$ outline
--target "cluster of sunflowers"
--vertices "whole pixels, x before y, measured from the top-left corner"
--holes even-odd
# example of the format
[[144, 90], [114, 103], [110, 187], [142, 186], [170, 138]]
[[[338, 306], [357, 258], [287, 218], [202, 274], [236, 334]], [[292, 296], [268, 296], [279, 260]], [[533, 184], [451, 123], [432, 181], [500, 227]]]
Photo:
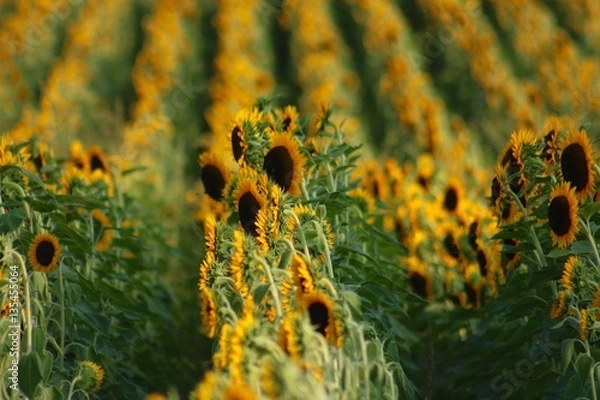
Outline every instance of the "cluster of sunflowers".
[[[519, 266], [519, 273], [533, 273], [543, 270], [550, 271], [550, 275], [535, 282], [538, 286], [550, 285], [555, 299], [549, 310], [550, 316], [561, 321], [556, 327], [565, 326], [575, 328], [590, 360], [599, 356], [590, 352], [590, 344], [597, 340], [600, 316], [600, 258], [598, 246], [598, 236], [600, 196], [596, 183], [600, 170], [597, 163], [597, 156], [585, 127], [577, 127], [571, 119], [550, 117], [539, 135], [530, 130], [519, 130], [512, 135], [506, 148], [500, 155], [492, 185], [492, 201], [495, 212], [500, 222], [500, 231], [497, 236], [503, 243], [503, 251], [512, 267]], [[594, 388], [593, 366], [588, 365], [592, 379], [587, 384]], [[572, 354], [573, 344], [570, 340], [569, 344]]]
[[[19, 366], [18, 383], [3, 379], [0, 385], [0, 397], [8, 399], [20, 392], [32, 398], [71, 398], [91, 395], [99, 390], [110, 393], [117, 387], [112, 383], [101, 388], [105, 373], [111, 381], [155, 339], [159, 328], [168, 321], [167, 304], [151, 306], [156, 294], [168, 298], [164, 284], [157, 278], [161, 262], [150, 252], [143, 254], [153, 240], [155, 248], [166, 252], [157, 231], [148, 223], [145, 227], [148, 240], [139, 241], [139, 231], [134, 225], [137, 218], [131, 199], [119, 192], [113, 173], [102, 150], [97, 145], [86, 149], [78, 142], [73, 143], [70, 156], [66, 161], [55, 158], [51, 149], [39, 137], [15, 144], [5, 136], [0, 143], [0, 263], [0, 331], [3, 338], [15, 331], [14, 348], [1, 348], [1, 366], [5, 372], [17, 361]], [[143, 394], [134, 382], [140, 379], [141, 371], [133, 371], [118, 385], [120, 393], [135, 397]]]
[[344, 212], [336, 212], [327, 205], [327, 198], [349, 190], [350, 147], [342, 143], [342, 134], [329, 123], [329, 113], [325, 108], [308, 135], [304, 135], [295, 107], [274, 110], [264, 105], [240, 111], [230, 127], [230, 147], [211, 149], [200, 156], [201, 177], [205, 190], [204, 210], [205, 254], [199, 269], [199, 290], [203, 323], [206, 335], [218, 338], [213, 358], [213, 369], [207, 373], [195, 391], [196, 398], [302, 398], [308, 396], [319, 398], [341, 397], [396, 396], [395, 371], [385, 360], [382, 345], [376, 336], [366, 335], [369, 325], [360, 322], [360, 308], [357, 295], [340, 285], [339, 268], [334, 262], [337, 248], [348, 244], [348, 226], [344, 227]]
[[[498, 285], [503, 283], [505, 272], [499, 248], [494, 236], [497, 232], [497, 221], [485, 200], [487, 181], [487, 172], [468, 163], [460, 164], [447, 163], [426, 153], [418, 158], [415, 164], [407, 162], [401, 167], [394, 159], [389, 159], [382, 165], [371, 159], [355, 170], [355, 177], [361, 179], [361, 187], [355, 192], [369, 204], [367, 208], [372, 212], [380, 211], [383, 229], [394, 235], [407, 251], [398, 257], [398, 264], [405, 268], [415, 293], [431, 302], [448, 300], [463, 307], [480, 306], [486, 295], [496, 295]], [[467, 149], [464, 140], [456, 143], [451, 153], [462, 159]], [[384, 207], [378, 206], [377, 202], [382, 202]]]

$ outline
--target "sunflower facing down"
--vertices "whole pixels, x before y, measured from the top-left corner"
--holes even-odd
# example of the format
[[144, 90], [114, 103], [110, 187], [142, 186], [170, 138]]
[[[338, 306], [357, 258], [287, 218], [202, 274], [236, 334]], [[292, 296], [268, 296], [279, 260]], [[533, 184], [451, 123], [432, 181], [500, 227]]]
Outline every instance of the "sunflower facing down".
[[320, 292], [315, 290], [303, 296], [302, 302], [304, 310], [308, 313], [311, 323], [315, 328], [316, 332], [320, 333], [327, 341], [338, 346], [341, 344], [341, 337], [338, 331], [336, 320], [333, 300], [326, 295]]
[[257, 237], [259, 234], [256, 224], [259, 211], [268, 204], [265, 196], [259, 192], [255, 181], [250, 177], [241, 180], [234, 194], [235, 204], [236, 202], [240, 223], [247, 234]]
[[575, 190], [575, 194], [580, 201], [584, 201], [594, 191], [594, 181], [593, 166], [594, 162], [593, 153], [593, 147], [585, 130], [571, 131], [560, 144], [560, 167], [564, 180], [570, 183]]
[[552, 190], [550, 198], [550, 202], [548, 208], [548, 221], [551, 231], [551, 237], [554, 244], [563, 249], [565, 248], [575, 240], [575, 236], [578, 231], [578, 205], [575, 193], [575, 189], [571, 188], [569, 183], [565, 182]]
[[48, 273], [55, 269], [61, 254], [61, 248], [58, 239], [53, 235], [49, 233], [43, 233], [35, 236], [34, 240], [29, 247], [28, 254], [29, 261], [34, 271]]
[[215, 153], [211, 151], [202, 154], [199, 158], [199, 162], [201, 169], [201, 178], [206, 194], [216, 201], [222, 200], [224, 195], [224, 190], [229, 180], [229, 172], [225, 162]]
[[263, 168], [269, 177], [285, 192], [294, 195], [300, 195], [300, 184], [302, 180], [302, 174], [306, 160], [304, 156], [300, 153], [298, 142], [292, 133], [282, 133], [273, 136], [270, 149], [264, 157]]
[[107, 215], [99, 210], [96, 209], [92, 211], [92, 216], [94, 220], [98, 223], [101, 235], [96, 245], [96, 251], [101, 252], [107, 250], [110, 245], [112, 241], [113, 236], [113, 232], [111, 228], [111, 224]]
[[202, 322], [206, 336], [211, 339], [215, 335], [217, 326], [217, 307], [214, 298], [213, 294], [209, 288], [204, 288], [206, 289], [200, 291], [201, 307]]
[[84, 361], [79, 363], [79, 371], [80, 381], [79, 385], [85, 390], [92, 392], [97, 392], [101, 386], [104, 379], [105, 374], [103, 368], [94, 362], [90, 361]]

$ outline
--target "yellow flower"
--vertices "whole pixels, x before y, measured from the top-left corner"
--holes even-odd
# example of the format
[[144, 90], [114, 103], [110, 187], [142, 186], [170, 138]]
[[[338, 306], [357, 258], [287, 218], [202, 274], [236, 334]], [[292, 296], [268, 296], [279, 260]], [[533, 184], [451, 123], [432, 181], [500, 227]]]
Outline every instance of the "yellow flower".
[[563, 249], [565, 248], [575, 240], [575, 236], [579, 229], [578, 224], [578, 204], [575, 195], [575, 189], [570, 187], [570, 183], [566, 182], [551, 190], [550, 202], [548, 208], [548, 221], [551, 231], [551, 237], [554, 244]]
[[84, 389], [89, 391], [94, 392], [98, 391], [103, 381], [104, 377], [104, 370], [97, 364], [91, 361], [84, 361], [79, 363], [79, 374], [81, 378], [80, 384]]
[[56, 268], [62, 251], [57, 237], [49, 233], [43, 233], [35, 236], [34, 240], [29, 247], [28, 256], [29, 261], [34, 271], [48, 273]]
[[285, 192], [294, 195], [301, 195], [300, 187], [303, 177], [303, 172], [306, 161], [305, 157], [301, 154], [298, 141], [292, 133], [281, 133], [273, 136], [271, 140], [271, 147], [264, 157], [263, 168], [271, 180], [272, 180]]

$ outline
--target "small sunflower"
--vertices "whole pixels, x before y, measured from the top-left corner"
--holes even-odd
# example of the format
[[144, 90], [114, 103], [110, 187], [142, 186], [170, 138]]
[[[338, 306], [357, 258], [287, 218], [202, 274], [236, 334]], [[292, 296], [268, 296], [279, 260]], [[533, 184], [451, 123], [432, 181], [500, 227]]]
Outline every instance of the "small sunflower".
[[93, 146], [88, 149], [87, 153], [87, 157], [89, 161], [89, 167], [91, 172], [98, 170], [104, 173], [109, 173], [109, 165], [105, 154], [102, 149], [98, 146]]
[[236, 290], [241, 293], [245, 298], [249, 291], [248, 285], [245, 283], [243, 278], [244, 274], [245, 249], [244, 238], [244, 234], [239, 230], [235, 230], [233, 236], [234, 251], [230, 263], [230, 273]]
[[549, 117], [544, 126], [543, 133], [543, 139], [544, 146], [541, 154], [542, 158], [548, 166], [554, 165], [556, 161], [557, 151], [557, 142], [558, 134], [561, 129], [561, 125], [559, 120], [555, 117]]
[[315, 287], [314, 282], [314, 278], [311, 271], [308, 266], [308, 265], [304, 259], [299, 253], [295, 253], [293, 257], [291, 265], [292, 273], [295, 285], [303, 294], [307, 294], [313, 291]]
[[286, 315], [281, 324], [279, 332], [279, 346], [288, 354], [291, 359], [296, 360], [301, 358], [300, 347], [302, 343], [298, 337], [298, 325], [300, 320], [301, 314], [297, 312], [291, 312]]
[[551, 231], [552, 242], [559, 247], [564, 249], [575, 240], [575, 235], [578, 231], [578, 204], [575, 195], [575, 189], [570, 187], [569, 183], [565, 182], [552, 190], [548, 210], [548, 220]]
[[214, 337], [216, 331], [217, 323], [217, 309], [215, 301], [212, 293], [209, 288], [206, 288], [200, 292], [202, 321], [205, 333], [208, 338]]
[[552, 319], [558, 319], [564, 312], [567, 306], [567, 294], [565, 291], [561, 290], [558, 294], [558, 299], [553, 304], [551, 308], [550, 315]]
[[71, 143], [69, 151], [70, 157], [67, 165], [73, 167], [79, 170], [88, 171], [90, 167], [90, 161], [88, 155], [85, 151], [82, 143], [78, 140], [76, 140]]
[[586, 309], [581, 309], [580, 312], [580, 339], [582, 340], [586, 340], [588, 339], [589, 331], [589, 321], [588, 310]]
[[209, 215], [204, 222], [205, 244], [205, 254], [211, 253], [216, 259], [216, 242], [217, 232], [216, 219], [214, 215]]
[[263, 165], [263, 169], [271, 179], [281, 187], [284, 192], [295, 195], [300, 195], [300, 184], [302, 180], [302, 175], [306, 159], [300, 152], [298, 142], [292, 133], [284, 133], [274, 135], [271, 141], [271, 146], [264, 158]]
[[257, 125], [261, 119], [261, 113], [255, 108], [247, 108], [239, 111], [234, 118], [230, 130], [230, 143], [233, 157], [237, 163], [242, 164], [244, 163], [244, 157], [248, 148], [248, 130]]
[[266, 206], [267, 201], [264, 195], [260, 193], [256, 185], [256, 182], [250, 178], [246, 178], [241, 180], [234, 194], [235, 202], [236, 202], [239, 215], [240, 222], [245, 232], [255, 237], [259, 236], [256, 224], [259, 210]]
[[313, 291], [303, 296], [303, 305], [309, 316], [311, 324], [314, 326], [316, 331], [322, 335], [329, 341], [334, 340], [335, 319], [334, 304], [331, 298], [318, 291]]
[[575, 194], [580, 201], [584, 201], [594, 190], [594, 182], [593, 165], [594, 161], [593, 154], [593, 147], [585, 130], [578, 131], [570, 131], [560, 145], [560, 164], [562, 175], [565, 181], [569, 182], [575, 190]]
[[111, 224], [107, 215], [99, 210], [96, 209], [92, 211], [92, 216], [95, 221], [97, 221], [102, 232], [102, 234], [96, 246], [96, 251], [101, 252], [107, 250], [111, 243], [113, 238], [113, 232], [111, 228]]
[[216, 201], [222, 200], [224, 195], [224, 190], [229, 180], [229, 171], [224, 161], [215, 153], [211, 151], [202, 154], [199, 158], [199, 162], [201, 169], [201, 180], [204, 186], [205, 191], [210, 197]]
[[564, 290], [569, 291], [573, 291], [573, 280], [578, 262], [578, 258], [575, 256], [570, 256], [565, 263], [563, 269], [563, 274], [561, 280], [562, 286]]
[[29, 247], [28, 255], [29, 261], [34, 271], [49, 273], [57, 267], [61, 252], [61, 248], [57, 237], [49, 233], [43, 233], [35, 236], [34, 240]]
[[285, 133], [294, 133], [298, 128], [298, 123], [299, 115], [296, 107], [292, 106], [286, 106], [282, 111], [278, 110], [276, 111], [279, 117], [280, 122], [281, 126], [281, 131]]
[[81, 380], [79, 381], [82, 388], [91, 392], [97, 392], [102, 384], [104, 377], [104, 369], [94, 362], [88, 360], [79, 363], [79, 373]]

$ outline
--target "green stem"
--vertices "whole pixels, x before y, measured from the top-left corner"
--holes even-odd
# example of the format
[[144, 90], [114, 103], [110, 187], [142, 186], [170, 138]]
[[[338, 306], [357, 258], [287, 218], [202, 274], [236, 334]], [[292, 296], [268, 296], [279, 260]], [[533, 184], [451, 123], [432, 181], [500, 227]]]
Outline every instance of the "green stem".
[[[534, 229], [533, 225], [528, 223], [529, 232], [535, 248], [535, 252], [534, 253], [538, 261], [538, 263], [544, 267], [548, 266], [547, 265], [542, 248], [536, 233]], [[512, 196], [516, 203], [519, 207], [523, 215], [526, 222], [529, 222], [529, 217], [526, 211], [517, 195], [511, 190], [506, 191]]]
[[[598, 400], [596, 389], [595, 379], [594, 374], [595, 366], [593, 363], [589, 370], [590, 381], [592, 392], [592, 400]], [[586, 352], [589, 357], [594, 358], [591, 354], [590, 348], [588, 339], [587, 341], [586, 339], [584, 343], [586, 351]]]
[[308, 248], [308, 247], [304, 233], [302, 229], [300, 221], [298, 217], [293, 211], [294, 210], [287, 210], [285, 213], [293, 218], [297, 226], [297, 228], [300, 238], [301, 243], [303, 247], [305, 255], [310, 259], [310, 254]]
[[312, 220], [318, 232], [318, 234], [323, 244], [325, 253], [325, 260], [329, 276], [333, 279], [334, 275], [333, 269], [331, 261], [331, 254], [329, 248], [329, 244], [326, 236], [323, 231], [322, 227], [318, 221]]
[[270, 290], [274, 301], [278, 316], [280, 317], [283, 315], [283, 311], [280, 298], [279, 297], [279, 293], [275, 284], [275, 282], [269, 266], [265, 260], [262, 257], [258, 259], [266, 273], [270, 284]]
[[32, 335], [32, 329], [33, 327], [31, 315], [32, 314], [31, 303], [31, 298], [29, 277], [27, 271], [24, 261], [20, 254], [13, 250], [9, 251], [16, 257], [20, 265], [23, 276], [24, 287], [25, 293], [25, 306], [27, 311], [25, 314], [26, 321], [27, 341], [27, 351], [25, 354], [31, 353], [33, 344]]
[[591, 245], [593, 249], [596, 267], [597, 270], [600, 269], [600, 255], [598, 250], [598, 246], [597, 246], [589, 226], [589, 221], [586, 221], [581, 223], [581, 225], [586, 234], [587, 238]]
[[60, 346], [62, 353], [60, 360], [60, 368], [63, 369], [64, 367], [65, 343], [65, 328], [66, 330], [65, 321], [65, 296], [63, 278], [62, 270], [63, 268], [62, 261], [59, 265], [59, 273], [60, 303], [60, 322], [61, 326], [60, 337]]
[[70, 385], [68, 395], [67, 400], [71, 400], [76, 391], [75, 390], [75, 385], [78, 381], [82, 379], [80, 374], [78, 374], [73, 380]]

